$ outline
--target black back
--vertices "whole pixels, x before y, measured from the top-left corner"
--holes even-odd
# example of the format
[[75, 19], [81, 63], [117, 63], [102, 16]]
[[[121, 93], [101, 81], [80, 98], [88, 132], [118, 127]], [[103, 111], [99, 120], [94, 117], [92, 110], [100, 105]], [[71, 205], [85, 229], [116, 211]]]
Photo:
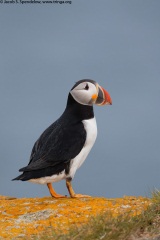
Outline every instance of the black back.
[[94, 117], [93, 108], [92, 106], [82, 105], [74, 100], [70, 93], [69, 94], [66, 109], [59, 119], [52, 124], [46, 129], [35, 143], [32, 150], [29, 163], [26, 167], [19, 169], [24, 173], [12, 180], [21, 180], [23, 181], [35, 178], [50, 176], [54, 174], [58, 174], [64, 170], [67, 174], [69, 171], [70, 161], [77, 156], [82, 149], [85, 143], [86, 137], [86, 132], [83, 125], [82, 120], [90, 119]]

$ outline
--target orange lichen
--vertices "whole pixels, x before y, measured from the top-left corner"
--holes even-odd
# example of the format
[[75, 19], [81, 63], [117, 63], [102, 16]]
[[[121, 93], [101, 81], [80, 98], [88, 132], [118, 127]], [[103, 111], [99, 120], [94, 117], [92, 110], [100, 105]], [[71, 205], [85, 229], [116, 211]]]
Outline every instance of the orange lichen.
[[126, 197], [117, 199], [95, 198], [91, 198], [73, 199], [69, 198], [59, 199], [54, 199], [50, 197], [38, 198], [27, 198], [17, 199], [6, 197], [0, 196], [0, 238], [9, 239], [24, 237], [40, 234], [42, 232], [51, 229], [55, 231], [60, 231], [67, 232], [69, 228], [75, 225], [80, 225], [86, 223], [90, 217], [93, 217], [99, 214], [107, 212], [111, 212], [112, 216], [115, 217], [121, 214], [128, 213], [134, 216], [143, 212], [152, 202], [147, 198], [139, 197]]

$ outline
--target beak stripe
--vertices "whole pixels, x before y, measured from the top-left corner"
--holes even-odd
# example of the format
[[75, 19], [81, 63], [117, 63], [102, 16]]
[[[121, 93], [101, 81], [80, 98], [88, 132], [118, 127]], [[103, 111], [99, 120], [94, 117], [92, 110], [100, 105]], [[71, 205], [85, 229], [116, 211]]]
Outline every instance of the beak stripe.
[[104, 99], [104, 95], [102, 90], [99, 86], [99, 91], [98, 96], [96, 102], [97, 105], [101, 105], [103, 103]]
[[112, 100], [108, 92], [103, 88], [102, 88], [104, 95], [104, 100], [103, 105], [107, 104], [112, 105]]

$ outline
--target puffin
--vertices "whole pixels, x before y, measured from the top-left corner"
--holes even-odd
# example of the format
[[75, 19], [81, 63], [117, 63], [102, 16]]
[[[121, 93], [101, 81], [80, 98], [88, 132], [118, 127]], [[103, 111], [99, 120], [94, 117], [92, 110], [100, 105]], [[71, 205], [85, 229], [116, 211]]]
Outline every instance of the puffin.
[[95, 81], [90, 79], [84, 79], [76, 82], [69, 92], [66, 107], [62, 115], [43, 132], [35, 143], [32, 149], [28, 165], [18, 170], [23, 173], [12, 180], [30, 181], [30, 182], [42, 184], [46, 184], [52, 197], [55, 198], [60, 198], [67, 197], [56, 192], [52, 186], [52, 182], [57, 182], [61, 180], [65, 180], [68, 191], [71, 198], [89, 197], [88, 195], [78, 194], [75, 193], [72, 186], [72, 181], [78, 168], [82, 165], [94, 144], [97, 136], [97, 126], [93, 108], [93, 104], [101, 106], [112, 104], [112, 100], [108, 92]]

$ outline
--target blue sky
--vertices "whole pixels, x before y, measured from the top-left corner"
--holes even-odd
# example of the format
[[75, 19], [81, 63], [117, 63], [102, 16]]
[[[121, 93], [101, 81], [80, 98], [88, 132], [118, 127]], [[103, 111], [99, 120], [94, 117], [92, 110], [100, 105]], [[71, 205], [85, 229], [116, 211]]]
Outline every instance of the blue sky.
[[[160, 166], [160, 66], [160, 2], [156, 0], [152, 1], [148, 0], [106, 0], [73, 0], [71, 4], [0, 4], [0, 31], [1, 35], [0, 48], [0, 95], [1, 123], [0, 130], [1, 134], [0, 141], [1, 145], [0, 176], [0, 194], [21, 197], [49, 196], [48, 187], [24, 182], [11, 182], [11, 179], [18, 175], [18, 169], [28, 164], [30, 154], [33, 144], [44, 130], [61, 115], [65, 107], [68, 93], [75, 81], [85, 78], [90, 78], [95, 80], [110, 93], [114, 105], [103, 107], [95, 107], [95, 112], [98, 128], [98, 136], [95, 144], [90, 154], [81, 168], [77, 171], [73, 183], [74, 188], [76, 192], [95, 196], [114, 197], [120, 197], [126, 195], [147, 195], [155, 188], [160, 188], [160, 180], [159, 176]], [[53, 184], [58, 193], [68, 194], [63, 180], [62, 182]]]

